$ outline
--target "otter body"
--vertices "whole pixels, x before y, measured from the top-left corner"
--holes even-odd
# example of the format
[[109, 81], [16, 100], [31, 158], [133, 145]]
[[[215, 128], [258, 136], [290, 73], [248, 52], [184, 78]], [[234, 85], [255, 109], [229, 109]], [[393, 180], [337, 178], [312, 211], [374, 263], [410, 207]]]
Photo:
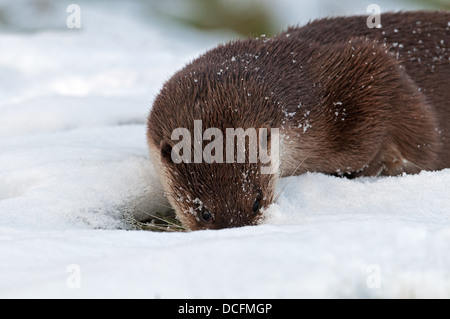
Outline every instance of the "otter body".
[[[262, 38], [242, 40], [219, 46], [195, 60], [173, 76], [164, 86], [154, 103], [148, 122], [148, 141], [154, 163], [159, 169], [161, 182], [179, 219], [188, 229], [222, 228], [256, 224], [262, 217], [261, 211], [273, 202], [276, 185], [280, 177], [301, 174], [309, 171], [350, 177], [388, 175], [443, 169], [450, 166], [450, 12], [407, 12], [403, 13], [386, 13], [381, 16], [382, 29], [369, 29], [366, 24], [367, 17], [348, 17], [317, 20], [302, 27], [292, 28], [270, 39]], [[185, 128], [194, 135], [194, 120], [201, 120], [204, 128], [217, 128], [225, 132], [227, 128], [280, 128], [280, 155], [275, 174], [260, 174], [261, 163], [173, 163], [170, 155], [175, 142], [170, 139], [175, 128]]]

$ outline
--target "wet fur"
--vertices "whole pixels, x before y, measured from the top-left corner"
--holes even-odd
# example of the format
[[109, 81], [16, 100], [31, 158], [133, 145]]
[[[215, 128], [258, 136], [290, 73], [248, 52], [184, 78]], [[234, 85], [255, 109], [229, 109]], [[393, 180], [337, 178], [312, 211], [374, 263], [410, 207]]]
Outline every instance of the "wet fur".
[[[249, 39], [221, 45], [195, 60], [173, 76], [164, 86], [154, 103], [148, 122], [148, 140], [153, 160], [160, 173], [160, 178], [179, 219], [188, 229], [221, 228], [255, 224], [263, 215], [250, 213], [254, 200], [260, 200], [263, 208], [273, 202], [274, 192], [279, 177], [312, 171], [353, 177], [417, 173], [423, 170], [436, 170], [450, 167], [450, 12], [407, 12], [382, 14], [382, 29], [369, 29], [366, 24], [367, 17], [330, 18], [314, 21], [302, 27], [294, 27], [270, 39]], [[281, 143], [281, 166], [277, 175], [259, 175], [260, 164], [175, 164], [170, 161], [171, 133], [176, 127], [188, 128], [192, 133], [194, 120], [203, 120], [204, 129], [216, 126], [224, 132], [226, 128], [252, 128], [270, 127], [279, 128], [283, 136]], [[197, 215], [198, 205], [206, 206], [215, 216], [211, 223], [203, 223]]]

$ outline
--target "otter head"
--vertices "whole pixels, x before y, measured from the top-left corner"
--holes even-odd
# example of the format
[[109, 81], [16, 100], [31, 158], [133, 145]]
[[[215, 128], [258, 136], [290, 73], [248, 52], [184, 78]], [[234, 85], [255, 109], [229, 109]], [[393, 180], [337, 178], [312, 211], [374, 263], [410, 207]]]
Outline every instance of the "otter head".
[[[282, 113], [277, 106], [279, 102], [273, 93], [245, 62], [230, 56], [225, 59], [220, 47], [218, 52], [213, 51], [194, 61], [167, 81], [155, 100], [148, 120], [148, 139], [155, 167], [159, 170], [160, 180], [166, 194], [179, 219], [185, 228], [192, 230], [229, 228], [257, 224], [263, 217], [264, 210], [272, 203], [278, 175], [279, 156], [272, 156], [272, 149], [274, 144], [278, 145], [279, 137], [272, 134], [272, 130], [280, 127]], [[232, 148], [231, 161], [227, 142], [229, 142], [228, 129], [244, 132], [244, 138], [232, 137], [237, 148]], [[270, 161], [261, 158], [259, 146], [261, 140], [266, 142], [265, 156], [270, 157]], [[244, 145], [244, 160], [239, 156], [238, 145]], [[258, 147], [256, 160], [251, 158], [253, 147]], [[189, 140], [189, 144], [183, 147], [179, 146], [180, 140]], [[205, 159], [205, 154], [210, 154], [210, 160]], [[200, 129], [196, 125], [201, 120]], [[200, 160], [195, 159], [201, 153]]]
[[172, 141], [165, 140], [160, 143], [161, 171], [163, 183], [169, 200], [183, 226], [189, 230], [218, 229], [255, 225], [263, 219], [263, 212], [273, 201], [278, 175], [265, 173], [263, 165], [259, 162], [253, 163], [209, 163], [205, 162], [197, 163], [187, 163], [174, 161], [174, 145]]

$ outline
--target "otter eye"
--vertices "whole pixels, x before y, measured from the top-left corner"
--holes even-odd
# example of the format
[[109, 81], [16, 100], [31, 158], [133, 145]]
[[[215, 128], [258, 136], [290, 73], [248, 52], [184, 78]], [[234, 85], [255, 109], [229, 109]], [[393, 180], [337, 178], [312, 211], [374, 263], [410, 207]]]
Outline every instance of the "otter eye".
[[212, 220], [212, 216], [211, 212], [207, 211], [209, 210], [203, 209], [202, 210], [200, 214], [201, 219], [205, 222], [210, 222]]
[[255, 201], [253, 205], [252, 211], [254, 215], [255, 214], [259, 211], [260, 207], [260, 203], [259, 201]]

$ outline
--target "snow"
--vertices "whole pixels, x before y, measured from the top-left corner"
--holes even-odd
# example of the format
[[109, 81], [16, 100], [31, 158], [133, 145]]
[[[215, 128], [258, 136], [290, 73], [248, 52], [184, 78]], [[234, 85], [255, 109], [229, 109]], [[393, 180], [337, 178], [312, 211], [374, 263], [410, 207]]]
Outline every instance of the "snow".
[[142, 206], [150, 210], [161, 209], [166, 204], [161, 198], [155, 172], [151, 164], [146, 144], [145, 123], [153, 99], [165, 80], [176, 70], [205, 50], [230, 37], [223, 34], [202, 34], [165, 26], [156, 19], [147, 22], [130, 18], [126, 12], [102, 9], [84, 4], [82, 30], [46, 30], [34, 33], [0, 32], [0, 163], [0, 298], [30, 297], [51, 298], [143, 298], [266, 298], [339, 297], [377, 298], [410, 297], [450, 298], [450, 170], [391, 178], [366, 178], [349, 180], [312, 173], [282, 180], [279, 190], [285, 188], [278, 202], [266, 212], [267, 218], [261, 226], [185, 233], [162, 233], [130, 230], [122, 215], [130, 207]]

